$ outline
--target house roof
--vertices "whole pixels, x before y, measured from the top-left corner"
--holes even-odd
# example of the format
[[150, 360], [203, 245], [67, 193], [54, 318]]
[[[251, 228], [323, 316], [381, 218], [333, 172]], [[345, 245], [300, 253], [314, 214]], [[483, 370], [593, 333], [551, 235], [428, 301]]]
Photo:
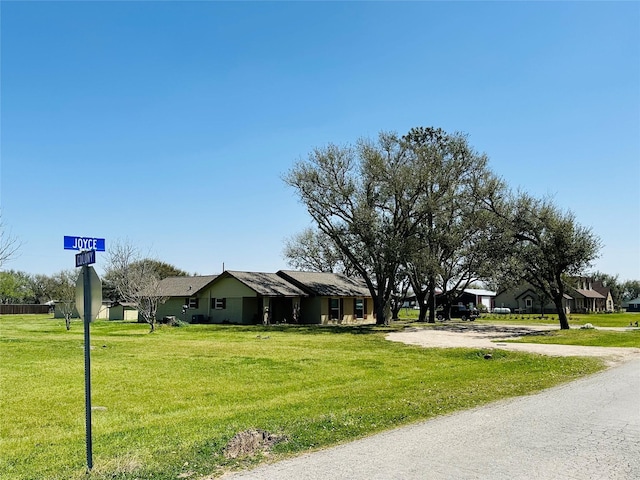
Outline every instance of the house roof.
[[229, 276], [236, 279], [260, 295], [272, 297], [291, 297], [308, 296], [304, 291], [274, 273], [252, 272], [226, 271], [219, 276], [222, 278]]
[[610, 293], [610, 288], [603, 285], [604, 284], [600, 281], [596, 281], [592, 283], [592, 288], [606, 298]]
[[537, 298], [538, 296], [536, 292], [534, 290], [530, 289], [526, 289], [513, 298], [518, 299], [525, 296], [525, 294], [528, 294], [530, 296], [535, 297]]
[[[526, 289], [518, 295], [513, 298], [518, 299], [524, 296], [525, 294], [529, 294], [529, 295], [534, 297], [539, 298], [539, 295], [532, 289]], [[566, 300], [571, 300], [574, 298], [564, 292], [563, 297]]]
[[635, 305], [640, 304], [640, 297], [639, 297], [635, 299], [634, 299], [624, 302], [623, 301], [623, 306], [625, 305], [627, 306], [632, 304]]
[[586, 298], [602, 299], [606, 298], [606, 297], [594, 290], [580, 289], [575, 289], [573, 290]]
[[293, 283], [307, 292], [312, 295], [319, 296], [369, 297], [371, 295], [365, 283], [362, 281], [350, 278], [341, 274], [320, 272], [313, 272], [291, 271], [281, 270], [276, 274]]
[[160, 281], [158, 288], [158, 293], [160, 296], [175, 297], [188, 297], [195, 294], [207, 286], [217, 278], [217, 275], [208, 275], [206, 276], [190, 276], [168, 277]]
[[467, 293], [478, 296], [491, 296], [495, 297], [497, 294], [497, 292], [484, 289], [466, 288], [468, 289], [464, 289], [464, 292]]

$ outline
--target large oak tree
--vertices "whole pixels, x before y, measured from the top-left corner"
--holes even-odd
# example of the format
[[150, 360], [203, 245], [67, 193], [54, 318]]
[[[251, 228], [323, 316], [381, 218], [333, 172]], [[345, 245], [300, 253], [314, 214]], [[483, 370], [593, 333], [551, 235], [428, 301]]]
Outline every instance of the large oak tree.
[[[488, 169], [486, 157], [475, 152], [469, 145], [466, 136], [459, 134], [450, 134], [436, 128], [415, 128], [402, 137], [392, 133], [381, 133], [376, 141], [361, 140], [355, 144], [342, 147], [332, 145], [314, 150], [306, 160], [299, 161], [285, 176], [285, 181], [294, 188], [320, 231], [335, 244], [360, 277], [365, 280], [374, 300], [377, 323], [388, 321], [392, 311], [391, 300], [400, 280], [409, 275], [418, 297], [422, 298], [426, 289], [434, 294], [437, 278], [446, 288], [455, 274], [456, 280], [473, 281], [478, 274], [468, 271], [477, 267], [470, 259], [479, 257], [479, 249], [470, 244], [470, 240], [478, 237], [481, 201], [477, 198], [485, 193], [487, 181], [497, 188], [499, 183]], [[444, 282], [442, 266], [449, 260], [448, 276]]]
[[558, 315], [561, 329], [570, 329], [565, 308], [565, 295], [568, 283], [568, 277], [582, 274], [598, 256], [601, 245], [600, 239], [590, 228], [580, 225], [572, 212], [560, 209], [550, 199], [537, 199], [527, 194], [520, 194], [511, 201], [508, 226], [505, 232], [505, 238], [511, 238], [512, 244], [509, 260], [506, 264], [510, 283], [526, 282], [553, 301]]
[[284, 177], [285, 182], [294, 188], [319, 230], [333, 241], [360, 277], [366, 282], [373, 299], [377, 324], [387, 323], [391, 316], [391, 297], [399, 270], [407, 254], [408, 240], [416, 235], [419, 227], [424, 218], [421, 208], [420, 197], [422, 191], [420, 175], [416, 175], [418, 168], [401, 138], [393, 133], [381, 133], [376, 141], [362, 139], [354, 145], [338, 146], [333, 144], [313, 150], [306, 160], [300, 160]]

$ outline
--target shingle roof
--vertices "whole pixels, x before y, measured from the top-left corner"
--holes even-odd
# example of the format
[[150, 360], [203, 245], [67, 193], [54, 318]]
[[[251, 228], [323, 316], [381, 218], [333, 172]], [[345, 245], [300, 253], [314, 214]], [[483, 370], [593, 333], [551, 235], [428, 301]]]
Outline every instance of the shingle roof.
[[313, 295], [322, 296], [368, 297], [370, 296], [369, 290], [364, 282], [359, 280], [353, 279], [340, 274], [331, 273], [313, 272], [289, 271], [280, 270], [277, 274], [287, 280], [292, 282]]
[[208, 285], [217, 278], [217, 275], [208, 275], [206, 276], [189, 276], [169, 277], [162, 280], [159, 285], [158, 290], [159, 295], [171, 297], [188, 297], [193, 295]]
[[586, 298], [589, 298], [602, 299], [606, 297], [594, 290], [580, 289], [574, 289], [575, 291]]
[[636, 305], [640, 304], [640, 297], [634, 299], [624, 302], [623, 301], [623, 306], [626, 305], [626, 306], [631, 305]]
[[308, 296], [304, 291], [274, 273], [252, 272], [226, 271], [220, 276], [228, 275], [233, 277], [260, 295], [272, 297], [276, 296], [285, 297], [291, 297]]
[[609, 287], [605, 287], [601, 281], [596, 281], [592, 283], [592, 289], [596, 291], [601, 294], [606, 298], [609, 294], [611, 290]]

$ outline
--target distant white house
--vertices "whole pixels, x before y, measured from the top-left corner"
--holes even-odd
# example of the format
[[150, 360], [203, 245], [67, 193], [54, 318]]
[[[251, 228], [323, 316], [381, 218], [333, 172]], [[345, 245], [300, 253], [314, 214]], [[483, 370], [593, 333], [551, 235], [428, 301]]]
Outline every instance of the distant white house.
[[474, 307], [478, 308], [483, 305], [489, 313], [495, 306], [495, 299], [497, 292], [489, 290], [483, 289], [468, 288], [464, 290], [464, 294], [463, 297], [467, 297], [471, 296], [475, 297], [473, 301], [467, 303], [473, 303]]

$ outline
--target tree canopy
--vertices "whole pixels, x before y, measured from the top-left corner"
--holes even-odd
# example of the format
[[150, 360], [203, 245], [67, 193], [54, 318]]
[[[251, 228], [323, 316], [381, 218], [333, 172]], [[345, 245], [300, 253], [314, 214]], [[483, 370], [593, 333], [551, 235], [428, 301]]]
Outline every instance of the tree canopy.
[[[527, 195], [512, 195], [505, 184], [489, 169], [487, 157], [471, 148], [465, 135], [430, 127], [412, 128], [405, 136], [383, 131], [376, 140], [361, 139], [353, 145], [339, 146], [333, 144], [313, 150], [305, 160], [298, 161], [284, 176], [284, 181], [294, 189], [310, 215], [318, 231], [305, 231], [288, 244], [285, 254], [291, 265], [331, 271], [341, 262], [366, 281], [373, 298], [377, 323], [389, 320], [392, 297], [403, 278], [409, 278], [421, 306], [421, 320], [426, 316], [425, 298], [429, 297], [429, 316], [433, 322], [435, 292], [438, 287], [447, 303], [454, 301], [467, 286], [479, 280], [487, 281], [501, 273], [519, 281], [527, 281], [561, 305], [565, 287], [564, 277], [582, 272], [598, 254], [601, 242], [590, 230], [578, 224], [571, 212], [564, 212], [548, 200], [539, 200]], [[561, 327], [565, 327], [566, 315], [560, 314]]]

